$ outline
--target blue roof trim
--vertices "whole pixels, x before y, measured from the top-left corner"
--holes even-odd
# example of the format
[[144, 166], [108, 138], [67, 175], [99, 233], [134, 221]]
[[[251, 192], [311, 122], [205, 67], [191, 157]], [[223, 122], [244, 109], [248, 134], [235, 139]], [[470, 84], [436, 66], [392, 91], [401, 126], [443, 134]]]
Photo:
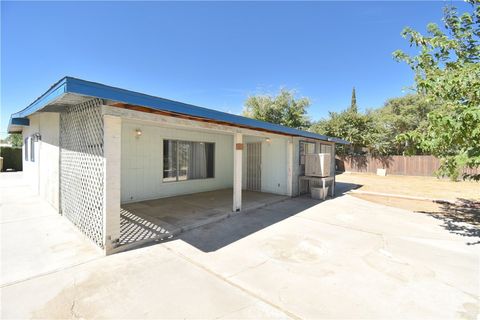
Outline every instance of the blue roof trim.
[[10, 120], [11, 125], [18, 126], [29, 126], [30, 124], [30, 120], [27, 118], [11, 118], [11, 122]]
[[12, 114], [11, 118], [16, 117], [25, 117], [34, 113], [39, 110], [45, 106], [49, 103], [63, 95], [66, 91], [67, 82], [69, 77], [65, 77], [56, 83], [46, 92], [24, 109], [16, 113]]
[[53, 100], [65, 93], [71, 93], [116, 101], [134, 105], [144, 106], [153, 109], [177, 113], [224, 122], [234, 125], [238, 125], [281, 133], [289, 135], [298, 136], [329, 141], [345, 144], [349, 142], [338, 138], [335, 138], [283, 126], [240, 116], [214, 110], [170, 100], [136, 92], [70, 77], [65, 77], [58, 82], [53, 86], [43, 95], [26, 108], [11, 117], [25, 117], [39, 110]]

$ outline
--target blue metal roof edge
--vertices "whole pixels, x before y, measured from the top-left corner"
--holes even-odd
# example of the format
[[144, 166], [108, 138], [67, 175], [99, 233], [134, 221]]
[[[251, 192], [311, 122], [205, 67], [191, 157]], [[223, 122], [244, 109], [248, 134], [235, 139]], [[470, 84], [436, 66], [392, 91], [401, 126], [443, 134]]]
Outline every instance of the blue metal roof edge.
[[22, 110], [16, 113], [12, 114], [12, 117], [25, 117], [32, 114], [40, 109], [52, 101], [58, 98], [62, 95], [67, 92], [66, 86], [67, 86], [68, 77], [64, 77], [53, 85], [42, 95], [33, 102], [28, 106]]
[[[67, 77], [64, 77], [56, 83], [49, 88], [50, 89], [25, 108], [18, 112], [11, 115], [10, 118], [7, 131], [10, 132], [15, 130], [12, 130], [13, 126], [18, 125], [23, 120], [20, 120], [34, 113], [39, 110], [45, 106], [49, 103], [57, 99], [66, 93]], [[27, 119], [23, 121], [23, 126], [29, 126], [29, 120]]]
[[30, 120], [27, 118], [18, 118], [12, 117], [10, 123], [14, 126], [29, 126], [30, 124]]
[[23, 110], [17, 113], [12, 115], [12, 117], [25, 117], [37, 111], [50, 102], [65, 93], [71, 93], [122, 102], [124, 103], [142, 106], [158, 110], [177, 113], [229, 123], [233, 125], [239, 125], [282, 133], [290, 135], [323, 140], [344, 144], [348, 144], [348, 142], [342, 139], [327, 136], [257, 120], [206, 108], [162, 98], [136, 92], [67, 76], [62, 79], [51, 87], [48, 91]]

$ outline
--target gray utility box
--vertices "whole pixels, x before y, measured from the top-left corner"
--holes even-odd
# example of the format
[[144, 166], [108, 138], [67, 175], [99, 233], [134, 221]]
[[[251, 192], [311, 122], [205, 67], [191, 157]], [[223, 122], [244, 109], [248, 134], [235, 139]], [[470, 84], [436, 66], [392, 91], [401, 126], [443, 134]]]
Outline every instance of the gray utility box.
[[328, 153], [320, 153], [316, 154], [305, 154], [305, 176], [326, 177], [330, 176], [331, 159], [331, 155]]

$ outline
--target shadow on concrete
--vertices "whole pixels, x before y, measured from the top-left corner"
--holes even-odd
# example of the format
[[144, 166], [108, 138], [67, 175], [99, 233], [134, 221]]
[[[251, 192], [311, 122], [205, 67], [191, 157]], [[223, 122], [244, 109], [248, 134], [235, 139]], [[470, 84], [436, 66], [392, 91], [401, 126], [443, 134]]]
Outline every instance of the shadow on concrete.
[[480, 201], [476, 201], [459, 198], [455, 203], [447, 202], [436, 202], [440, 204], [440, 211], [434, 212], [418, 211], [427, 214], [442, 221], [442, 226], [451, 233], [467, 237], [473, 237], [479, 239], [476, 241], [467, 243], [467, 245], [473, 245], [480, 244]]
[[[140, 244], [165, 239], [169, 239], [189, 230], [223, 220], [233, 215], [232, 208], [233, 189], [222, 189], [205, 192], [123, 204], [120, 213], [120, 228], [119, 251], [131, 246], [136, 247]], [[245, 212], [253, 210], [288, 199], [287, 196], [244, 190], [242, 194], [242, 207]]]
[[[157, 239], [130, 247], [124, 251], [145, 247], [174, 240], [181, 240], [204, 252], [212, 252], [220, 249], [248, 236], [254, 233], [291, 217], [324, 201], [311, 199], [309, 195], [304, 195], [294, 198], [288, 198], [280, 202], [267, 205], [257, 209], [238, 213], [234, 213], [225, 219], [195, 228], [171, 237], [165, 237], [162, 239]], [[354, 185], [350, 184], [345, 184], [341, 190], [347, 190]], [[338, 196], [342, 196], [344, 192], [340, 191]], [[328, 197], [325, 201], [329, 201], [332, 197]]]
[[180, 239], [186, 242], [204, 252], [210, 252], [215, 251], [252, 234], [297, 214], [320, 203], [321, 201], [311, 199], [305, 195], [297, 198], [291, 199], [246, 213], [242, 213], [236, 214], [223, 221], [207, 225], [184, 234], [180, 234], [177, 239]]
[[335, 194], [336, 196], [340, 196], [345, 194], [354, 189], [357, 189], [363, 186], [359, 184], [348, 183], [344, 182], [336, 182], [335, 187]]

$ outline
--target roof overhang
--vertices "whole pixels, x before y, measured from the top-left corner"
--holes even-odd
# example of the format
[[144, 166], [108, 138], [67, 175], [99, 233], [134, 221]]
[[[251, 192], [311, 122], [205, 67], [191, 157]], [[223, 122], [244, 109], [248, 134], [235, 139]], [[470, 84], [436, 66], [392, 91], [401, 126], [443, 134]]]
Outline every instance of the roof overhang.
[[9, 124], [9, 131], [16, 132], [22, 127], [14, 124], [12, 119], [21, 118], [25, 118], [34, 113], [40, 111], [59, 111], [66, 106], [79, 103], [94, 98], [99, 98], [109, 102], [110, 105], [121, 104], [154, 110], [171, 114], [172, 116], [181, 115], [198, 119], [203, 119], [209, 121], [257, 130], [283, 134], [333, 142], [343, 144], [350, 144], [342, 139], [327, 136], [257, 120], [219, 111], [179, 102], [97, 83], [70, 77], [64, 77], [50, 88], [50, 89], [23, 110], [12, 115]]
[[8, 129], [8, 133], [17, 133], [22, 132], [23, 128], [30, 125], [30, 121], [28, 118], [24, 118], [14, 117], [16, 118], [11, 118], [10, 121]]

